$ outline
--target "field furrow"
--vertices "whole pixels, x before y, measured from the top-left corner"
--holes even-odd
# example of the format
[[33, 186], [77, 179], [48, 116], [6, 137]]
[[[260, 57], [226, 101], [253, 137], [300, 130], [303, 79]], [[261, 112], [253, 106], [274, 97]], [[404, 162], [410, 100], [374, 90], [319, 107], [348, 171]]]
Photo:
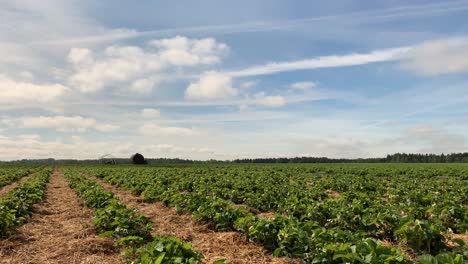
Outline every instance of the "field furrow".
[[35, 206], [34, 212], [30, 221], [18, 229], [16, 234], [0, 242], [0, 263], [121, 263], [121, 257], [114, 248], [112, 239], [97, 237], [91, 222], [92, 216], [91, 210], [83, 207], [75, 193], [69, 186], [63, 175], [56, 169], [51, 176], [46, 191], [46, 197], [43, 202]]
[[235, 232], [216, 232], [209, 229], [207, 225], [199, 224], [188, 214], [180, 214], [173, 208], [169, 208], [158, 202], [152, 203], [145, 202], [138, 196], [131, 193], [131, 192], [112, 185], [97, 177], [85, 175], [90, 179], [97, 182], [106, 189], [113, 193], [124, 203], [132, 207], [138, 208], [143, 214], [149, 217], [154, 221], [153, 232], [158, 235], [169, 235], [179, 237], [185, 241], [190, 242], [195, 249], [204, 255], [204, 262], [211, 263], [217, 260], [224, 259], [228, 260], [230, 264], [253, 263], [300, 263], [299, 260], [288, 258], [278, 258], [272, 256], [261, 246], [248, 241], [242, 234]]

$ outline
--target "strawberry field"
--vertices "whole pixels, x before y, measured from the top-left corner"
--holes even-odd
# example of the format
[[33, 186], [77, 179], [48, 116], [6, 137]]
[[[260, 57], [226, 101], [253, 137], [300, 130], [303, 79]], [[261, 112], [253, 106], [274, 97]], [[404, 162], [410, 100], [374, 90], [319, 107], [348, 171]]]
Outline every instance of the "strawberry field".
[[[113, 247], [124, 256], [123, 261], [139, 263], [429, 263], [468, 263], [468, 165], [460, 164], [285, 164], [239, 165], [220, 165], [122, 166], [62, 166], [55, 173], [61, 172], [83, 207], [91, 209], [93, 215], [91, 221], [97, 236], [112, 238]], [[50, 169], [18, 167], [17, 173], [9, 172], [4, 184], [36, 171], [36, 176], [19, 187], [29, 193], [39, 193], [38, 199], [33, 199], [21, 213], [21, 221], [0, 220], [6, 231], [25, 222], [30, 211], [31, 204], [39, 202]], [[214, 249], [214, 245], [222, 243], [221, 237], [227, 234], [244, 238], [233, 242], [261, 248], [264, 260], [255, 262], [225, 251], [230, 249]], [[8, 195], [0, 205], [14, 210], [18, 195]], [[190, 221], [186, 224], [195, 225], [188, 235], [183, 234], [179, 221]], [[196, 239], [203, 234], [205, 240], [210, 239], [208, 248]], [[161, 221], [169, 212], [171, 221]], [[35, 191], [29, 190], [29, 183], [37, 187]], [[195, 231], [201, 227], [206, 227], [207, 231]]]

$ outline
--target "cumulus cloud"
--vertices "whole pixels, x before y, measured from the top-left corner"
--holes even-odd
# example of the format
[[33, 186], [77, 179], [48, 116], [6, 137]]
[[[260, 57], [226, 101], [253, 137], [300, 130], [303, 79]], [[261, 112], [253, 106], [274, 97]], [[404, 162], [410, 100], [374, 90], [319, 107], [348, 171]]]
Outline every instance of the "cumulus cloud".
[[45, 103], [57, 100], [65, 94], [69, 89], [61, 84], [36, 84], [28, 82], [15, 81], [4, 76], [0, 75], [0, 103], [10, 104], [21, 103]]
[[403, 68], [422, 75], [435, 75], [457, 73], [468, 71], [468, 45], [468, 38], [455, 38], [453, 39], [435, 41], [430, 41], [416, 46], [409, 51], [404, 57], [402, 64]]
[[292, 89], [299, 90], [308, 90], [313, 88], [317, 86], [318, 85], [314, 82], [307, 81], [305, 82], [296, 82], [290, 85], [291, 90]]
[[137, 94], [148, 94], [152, 92], [154, 86], [160, 82], [161, 81], [159, 78], [155, 77], [151, 77], [149, 78], [145, 78], [139, 79], [133, 82], [130, 87], [130, 91]]
[[140, 126], [139, 131], [140, 135], [151, 136], [166, 136], [183, 137], [192, 136], [196, 134], [196, 132], [192, 129], [191, 128], [179, 127], [168, 126], [166, 127], [155, 124], [147, 124]]
[[84, 132], [90, 129], [94, 129], [98, 131], [104, 132], [108, 132], [118, 130], [119, 126], [108, 124], [101, 124], [97, 122], [94, 118], [88, 118], [80, 116], [41, 116], [37, 117], [24, 117], [16, 120], [20, 127], [25, 128], [52, 128], [58, 131], [63, 132]]
[[142, 110], [141, 113], [144, 118], [156, 118], [160, 117], [160, 110], [158, 109], [148, 108], [146, 108]]
[[184, 67], [214, 64], [219, 62], [228, 49], [226, 45], [211, 38], [199, 39], [191, 39], [184, 37], [178, 36], [173, 38], [156, 40], [150, 42], [149, 46], [144, 47], [134, 46], [109, 46], [101, 53], [97, 54], [93, 54], [90, 50], [78, 48], [71, 49], [68, 56], [68, 60], [73, 67], [74, 71], [69, 78], [70, 85], [77, 88], [83, 92], [96, 92], [112, 85], [128, 85], [130, 91], [137, 93], [149, 93], [154, 85], [161, 81], [161, 76], [172, 67]]
[[68, 61], [73, 64], [76, 65], [84, 65], [82, 64], [88, 65], [92, 64], [94, 60], [91, 50], [84, 48], [72, 48], [69, 53], [68, 56]]
[[205, 64], [214, 64], [220, 62], [220, 55], [224, 54], [229, 50], [227, 45], [222, 43], [218, 43], [215, 39], [211, 38], [199, 39], [191, 39], [181, 36], [177, 36], [173, 38], [150, 41], [150, 44], [161, 50], [159, 54], [162, 62], [169, 64], [183, 66]]
[[197, 81], [191, 83], [188, 87], [185, 92], [185, 97], [188, 99], [223, 99], [233, 97], [238, 95], [238, 89], [232, 87], [232, 79], [229, 75], [223, 74], [218, 72], [210, 71], [201, 76]]

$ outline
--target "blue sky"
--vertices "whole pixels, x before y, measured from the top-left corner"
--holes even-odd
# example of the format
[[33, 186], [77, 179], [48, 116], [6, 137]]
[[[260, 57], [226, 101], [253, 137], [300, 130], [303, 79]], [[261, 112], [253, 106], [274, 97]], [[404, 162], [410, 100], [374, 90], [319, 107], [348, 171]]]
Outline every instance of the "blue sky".
[[198, 159], [223, 159], [284, 156], [375, 157], [397, 152], [443, 153], [467, 151], [468, 129], [468, 1], [179, 1], [3, 0], [0, 7], [0, 159], [7, 160], [25, 158], [94, 158], [107, 153], [124, 158], [137, 151], [152, 157], [176, 157]]

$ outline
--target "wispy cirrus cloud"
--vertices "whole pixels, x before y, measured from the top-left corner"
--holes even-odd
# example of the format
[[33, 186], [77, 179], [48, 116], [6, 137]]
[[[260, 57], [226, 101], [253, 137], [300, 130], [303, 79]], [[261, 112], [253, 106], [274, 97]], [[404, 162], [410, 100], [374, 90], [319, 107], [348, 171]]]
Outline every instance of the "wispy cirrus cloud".
[[381, 62], [393, 61], [401, 59], [402, 56], [412, 48], [410, 47], [398, 47], [400, 48], [387, 49], [372, 51], [368, 53], [360, 53], [341, 55], [322, 56], [315, 58], [292, 61], [267, 63], [267, 64], [249, 67], [241, 70], [227, 72], [226, 74], [236, 77], [243, 77], [274, 74], [282, 72], [327, 68], [353, 66]]
[[277, 30], [288, 29], [293, 27], [315, 22], [339, 20], [345, 20], [351, 23], [361, 23], [409, 17], [417, 17], [448, 13], [453, 12], [461, 12], [468, 9], [468, 1], [455, 1], [439, 3], [430, 3], [414, 5], [397, 6], [391, 8], [371, 10], [312, 17], [295, 19], [281, 20], [259, 21], [219, 25], [205, 25], [189, 27], [180, 27], [155, 30], [141, 31], [123, 28], [119, 29], [110, 29], [99, 34], [88, 35], [61, 39], [52, 39], [36, 41], [29, 44], [36, 45], [66, 45], [89, 44], [108, 42], [113, 42], [126, 39], [146, 37], [154, 37], [181, 34], [200, 33], [223, 34], [227, 34], [251, 32], [265, 32]]
[[[435, 75], [464, 72], [468, 70], [468, 62], [465, 57], [468, 57], [468, 37], [464, 36], [459, 36], [436, 40], [432, 40], [408, 46], [377, 50], [371, 51], [367, 53], [356, 53], [340, 55], [333, 55], [321, 56], [314, 58], [291, 61], [273, 62], [261, 65], [252, 66], [242, 69], [225, 72], [225, 74], [234, 77], [245, 77], [267, 75], [275, 74], [285, 72], [326, 68], [346, 67], [385, 62], [400, 62], [402, 69], [423, 75]], [[295, 85], [295, 89], [305, 85], [300, 83]]]

